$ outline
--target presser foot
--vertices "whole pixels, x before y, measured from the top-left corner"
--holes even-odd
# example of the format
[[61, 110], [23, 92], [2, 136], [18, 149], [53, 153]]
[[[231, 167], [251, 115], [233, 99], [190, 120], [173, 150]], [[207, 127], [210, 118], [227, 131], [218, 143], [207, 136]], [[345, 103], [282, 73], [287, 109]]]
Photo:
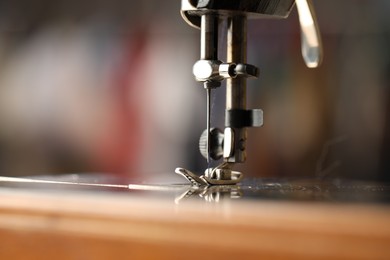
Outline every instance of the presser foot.
[[234, 171], [230, 170], [232, 169], [222, 167], [226, 165], [224, 163], [214, 168], [210, 168], [206, 169], [205, 174], [201, 176], [199, 176], [188, 170], [183, 168], [176, 168], [175, 172], [182, 176], [190, 182], [192, 186], [198, 187], [216, 185], [234, 185], [240, 182], [243, 176], [242, 172]]

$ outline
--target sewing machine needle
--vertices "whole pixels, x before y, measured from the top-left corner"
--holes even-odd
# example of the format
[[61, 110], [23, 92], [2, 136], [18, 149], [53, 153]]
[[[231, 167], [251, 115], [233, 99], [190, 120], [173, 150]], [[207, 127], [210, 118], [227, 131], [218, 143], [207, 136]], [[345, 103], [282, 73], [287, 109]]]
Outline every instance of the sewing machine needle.
[[210, 134], [211, 116], [211, 88], [208, 88], [206, 89], [207, 93], [207, 127], [206, 125], [207, 131], [207, 161], [209, 167], [210, 161]]

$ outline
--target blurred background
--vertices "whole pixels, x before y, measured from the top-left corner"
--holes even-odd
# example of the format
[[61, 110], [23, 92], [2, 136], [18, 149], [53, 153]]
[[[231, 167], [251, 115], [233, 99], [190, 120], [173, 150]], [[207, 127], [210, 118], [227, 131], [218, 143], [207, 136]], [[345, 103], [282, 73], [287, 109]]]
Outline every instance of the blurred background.
[[[199, 56], [199, 31], [187, 25], [180, 16], [180, 1], [68, 0], [0, 1], [0, 174], [8, 176], [86, 172], [103, 172], [128, 176], [154, 176], [173, 171], [178, 165], [201, 173], [207, 165], [198, 152], [198, 139], [206, 124], [206, 94], [202, 86], [193, 79], [192, 66]], [[246, 164], [238, 167], [248, 176], [265, 177], [297, 177], [307, 176], [381, 180], [390, 180], [390, 16], [390, 2], [386, 0], [371, 1], [367, 0], [314, 1], [324, 46], [324, 62], [319, 69], [307, 69], [300, 54], [300, 33], [296, 9], [287, 20], [250, 20], [248, 35], [248, 63], [256, 65], [261, 69], [260, 79], [248, 81], [249, 107], [264, 109], [264, 127], [248, 130], [248, 159]], [[222, 128], [224, 104], [224, 87], [214, 92], [212, 124]]]

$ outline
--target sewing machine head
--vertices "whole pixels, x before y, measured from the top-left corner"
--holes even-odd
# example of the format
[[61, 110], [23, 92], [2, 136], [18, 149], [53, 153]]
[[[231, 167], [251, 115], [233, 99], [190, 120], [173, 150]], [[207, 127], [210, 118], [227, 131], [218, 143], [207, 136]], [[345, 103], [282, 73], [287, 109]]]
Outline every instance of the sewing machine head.
[[[258, 78], [259, 70], [256, 66], [247, 64], [247, 19], [256, 18], [287, 18], [295, 3], [298, 9], [301, 30], [302, 48], [302, 54], [307, 66], [311, 68], [316, 67], [321, 63], [322, 51], [320, 37], [312, 5], [310, 0], [202, 0], [182, 0], [181, 12], [184, 20], [190, 25], [201, 30], [201, 42], [200, 59], [194, 64], [193, 71], [196, 80], [202, 83], [207, 92], [207, 126], [200, 138], [199, 147], [202, 155], [209, 161], [223, 158], [223, 162], [218, 167], [206, 169], [204, 176], [198, 177], [200, 185], [215, 184], [234, 184], [241, 180], [242, 174], [232, 170], [234, 164], [246, 162], [246, 155], [247, 127], [260, 127], [263, 123], [263, 115], [262, 110], [258, 109], [247, 110], [246, 103], [246, 78]], [[210, 98], [212, 89], [222, 86], [220, 82], [226, 79], [226, 96], [225, 127], [224, 131], [211, 127], [210, 116]], [[219, 28], [222, 20], [226, 20], [227, 30], [227, 59], [225, 63], [218, 58]], [[186, 170], [179, 168], [176, 172], [184, 176], [192, 182], [197, 181], [197, 176]]]

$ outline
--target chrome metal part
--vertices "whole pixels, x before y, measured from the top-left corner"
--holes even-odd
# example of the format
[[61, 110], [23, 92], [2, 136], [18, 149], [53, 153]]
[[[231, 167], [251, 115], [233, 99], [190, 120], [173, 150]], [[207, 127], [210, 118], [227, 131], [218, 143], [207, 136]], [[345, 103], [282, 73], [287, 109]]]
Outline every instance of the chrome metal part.
[[[206, 143], [204, 133], [202, 134], [200, 142], [201, 153], [206, 157], [209, 163], [210, 158], [215, 160], [220, 158], [222, 150], [223, 163], [213, 169], [207, 169], [205, 174], [197, 183], [205, 182], [209, 185], [217, 185], [237, 183], [242, 177], [241, 173], [232, 171], [234, 164], [246, 162], [247, 127], [258, 127], [263, 125], [263, 111], [259, 109], [247, 110], [246, 93], [247, 95], [246, 82], [247, 78], [258, 78], [260, 69], [247, 63], [247, 18], [287, 18], [296, 2], [297, 5], [301, 29], [302, 45], [302, 55], [308, 67], [317, 67], [322, 61], [322, 48], [320, 36], [311, 0], [239, 0], [235, 1], [217, 0], [182, 0], [181, 14], [186, 22], [192, 26], [201, 30], [201, 41], [200, 60], [194, 64], [193, 71], [196, 80], [202, 82], [204, 87], [207, 91], [207, 112]], [[211, 90], [220, 86], [223, 79], [226, 79], [226, 99], [225, 128], [224, 135], [219, 135], [216, 142], [211, 140], [210, 102]], [[219, 28], [221, 20], [227, 20], [227, 59], [225, 63], [218, 59], [218, 46]], [[181, 174], [191, 181], [195, 181], [191, 174], [186, 175]]]
[[209, 164], [210, 158], [210, 138], [211, 116], [211, 89], [220, 86], [220, 78], [210, 78], [216, 73], [219, 77], [218, 69], [214, 72], [214, 67], [218, 68], [221, 62], [218, 59], [218, 37], [219, 19], [217, 15], [213, 14], [204, 14], [201, 18], [201, 45], [200, 56], [201, 60], [197, 62], [201, 66], [194, 66], [194, 71], [195, 77], [197, 77], [195, 73], [197, 72], [196, 67], [200, 67], [201, 72], [205, 66], [209, 71], [209, 77], [205, 74], [200, 76], [207, 76], [200, 80], [206, 83], [203, 84], [207, 91], [207, 120], [206, 124], [207, 134], [207, 161]]
[[[247, 57], [247, 18], [244, 16], [235, 16], [228, 18], [227, 52], [227, 61], [228, 63], [232, 62], [245, 64]], [[246, 78], [241, 77], [227, 79], [226, 88], [226, 110], [239, 109], [246, 110]], [[239, 149], [238, 142], [245, 143], [247, 138], [247, 132], [245, 128], [235, 128], [233, 132], [234, 136], [234, 140], [229, 141], [234, 141], [233, 152], [225, 161], [239, 163], [245, 162], [246, 158], [246, 150]]]
[[198, 197], [209, 203], [218, 203], [226, 199], [240, 199], [243, 195], [239, 186], [235, 185], [221, 185], [215, 186], [209, 186], [199, 187], [195, 188], [191, 187], [175, 198], [175, 203], [177, 204], [186, 199]]
[[[219, 160], [223, 155], [224, 139], [224, 135], [222, 131], [220, 129], [216, 128], [211, 128], [209, 132], [210, 134], [210, 146], [211, 150], [209, 152], [210, 158], [214, 160]], [[208, 154], [207, 153], [207, 128], [202, 134], [199, 141], [199, 150], [203, 157], [207, 159]]]
[[200, 16], [206, 13], [217, 13], [220, 15], [225, 17], [234, 15], [238, 13], [244, 14], [250, 18], [287, 18], [289, 15], [294, 5], [295, 0], [244, 0], [231, 1], [223, 0], [181, 0], [181, 14], [184, 20], [191, 26], [199, 29], [201, 25]]
[[259, 76], [259, 72], [258, 68], [252, 65], [239, 63], [240, 64], [230, 63], [223, 63], [218, 60], [198, 60], [193, 67], [193, 74], [196, 80], [201, 82], [212, 81], [221, 81], [224, 79], [235, 78], [238, 76], [250, 78], [256, 78]]
[[323, 55], [323, 51], [321, 38], [318, 25], [317, 23], [313, 5], [311, 0], [295, 0], [299, 16], [300, 25], [301, 31], [301, 41], [302, 55], [307, 67], [312, 68], [316, 68], [321, 64]]
[[193, 173], [183, 168], [179, 168], [179, 167], [175, 169], [175, 173], [176, 173], [182, 176], [188, 180], [191, 184], [193, 186], [207, 186], [209, 185], [207, 181], [201, 176], [200, 177]]
[[321, 63], [323, 54], [321, 39], [319, 29], [314, 11], [313, 5], [311, 0], [243, 0], [239, 1], [213, 0], [181, 0], [181, 14], [184, 20], [191, 26], [197, 28], [201, 28], [201, 16], [208, 13], [218, 13], [219, 16], [230, 17], [239, 14], [243, 14], [249, 18], [273, 18], [282, 19], [288, 17], [294, 5], [297, 5], [301, 29], [302, 47], [302, 54], [306, 64], [310, 68], [318, 67]]
[[217, 15], [211, 13], [209, 14], [205, 14], [201, 16], [201, 42], [200, 55], [200, 59], [205, 60], [218, 60], [218, 37], [219, 19]]
[[176, 168], [175, 172], [183, 177], [190, 182], [192, 187], [200, 187], [214, 185], [233, 185], [239, 183], [243, 177], [242, 173], [236, 171], [232, 171], [230, 167], [233, 165], [225, 165], [228, 163], [222, 163], [221, 165], [215, 168], [210, 168], [205, 170], [205, 175], [199, 176], [186, 169], [182, 168]]
[[237, 75], [236, 70], [236, 66], [238, 66], [234, 63], [224, 63], [219, 66], [219, 75], [226, 79], [227, 78], [235, 78]]
[[[204, 82], [204, 86], [207, 90], [207, 155], [208, 163], [210, 158], [210, 151], [218, 148], [210, 147], [210, 129], [211, 125], [210, 118], [210, 102], [211, 90], [217, 82], [221, 81], [226, 78], [227, 82], [226, 107], [227, 111], [234, 111], [239, 110], [245, 111], [246, 107], [246, 77], [257, 77], [260, 71], [254, 66], [246, 63], [246, 58], [247, 44], [246, 40], [247, 20], [246, 16], [239, 13], [227, 18], [228, 24], [227, 49], [227, 64], [218, 60], [218, 53], [217, 49], [218, 41], [214, 36], [218, 36], [218, 26], [219, 20], [218, 16], [213, 13], [207, 13], [201, 15], [201, 60], [197, 61], [193, 68], [193, 72], [197, 81]], [[225, 160], [229, 162], [240, 163], [244, 162], [246, 158], [245, 146], [246, 140], [246, 131], [245, 127], [258, 126], [262, 124], [262, 110], [260, 119], [258, 116], [257, 109], [251, 112], [243, 114], [256, 115], [254, 120], [246, 120], [247, 123], [234, 125], [225, 125], [233, 128], [228, 130], [229, 134], [225, 136], [225, 142], [227, 145], [225, 149], [224, 156]], [[240, 118], [234, 116], [238, 113], [231, 113], [231, 122], [240, 121]], [[248, 122], [256, 122], [253, 124]]]
[[243, 64], [239, 63], [241, 64], [237, 64], [234, 70], [235, 74], [247, 77], [251, 77], [258, 78], [260, 73], [258, 68], [252, 65], [248, 64]]
[[194, 74], [196, 80], [199, 81], [206, 81], [211, 80], [220, 81], [224, 78], [220, 76], [219, 69], [221, 63], [220, 61], [212, 60], [199, 60], [194, 64], [193, 69], [193, 76]]
[[240, 172], [231, 170], [232, 165], [226, 165], [226, 161], [220, 165], [214, 168], [212, 168], [206, 169], [205, 174], [203, 178], [211, 185], [233, 185], [238, 183], [242, 180], [243, 176], [244, 175]]
[[234, 147], [234, 131], [232, 128], [228, 127], [224, 129], [224, 141], [223, 152], [223, 156], [224, 158], [228, 158], [232, 155]]

